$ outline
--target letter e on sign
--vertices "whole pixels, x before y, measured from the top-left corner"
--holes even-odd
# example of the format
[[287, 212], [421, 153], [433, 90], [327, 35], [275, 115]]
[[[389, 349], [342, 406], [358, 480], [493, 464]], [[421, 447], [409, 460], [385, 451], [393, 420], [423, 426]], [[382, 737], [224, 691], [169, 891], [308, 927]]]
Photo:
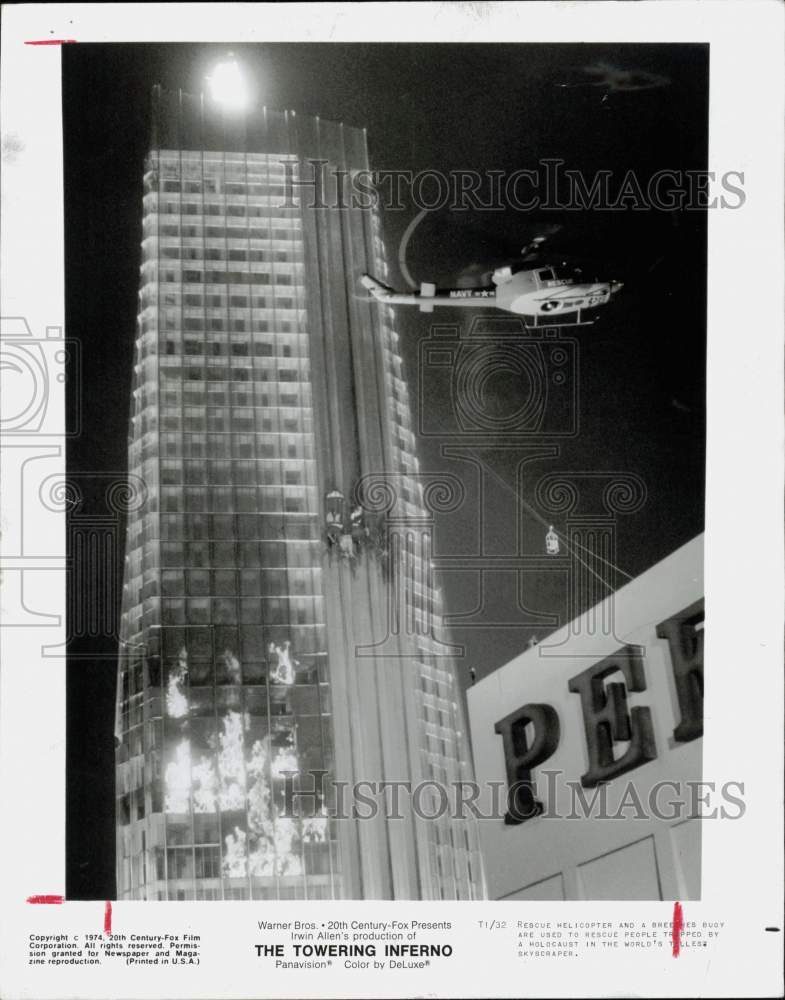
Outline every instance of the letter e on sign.
[[[583, 715], [589, 763], [589, 769], [580, 779], [583, 787], [592, 787], [657, 758], [650, 708], [645, 707], [627, 708], [627, 691], [638, 692], [647, 689], [642, 659], [629, 648], [625, 647], [569, 680], [569, 690], [580, 695]], [[626, 752], [619, 758], [614, 758], [614, 742], [629, 742]], [[621, 672], [625, 683], [612, 682], [605, 686], [604, 680], [607, 676]]]
[[680, 613], [659, 624], [656, 629], [657, 636], [668, 641], [672, 664], [673, 676], [681, 718], [673, 733], [674, 739], [679, 742], [687, 742], [702, 736], [703, 732], [704, 664], [704, 618], [703, 601], [701, 600]]

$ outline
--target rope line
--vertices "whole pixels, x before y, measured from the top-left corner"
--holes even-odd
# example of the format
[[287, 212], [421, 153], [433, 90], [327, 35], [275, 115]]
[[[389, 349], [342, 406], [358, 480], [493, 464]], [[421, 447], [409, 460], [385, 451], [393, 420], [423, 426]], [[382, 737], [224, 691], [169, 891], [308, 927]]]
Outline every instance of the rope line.
[[582, 560], [574, 548], [579, 548], [630, 581], [634, 579], [631, 575], [600, 555], [587, 548], [576, 541], [568, 542], [566, 536], [552, 528], [550, 522], [543, 518], [537, 510], [513, 487], [505, 480], [489, 465], [482, 460], [473, 449], [469, 449], [470, 452], [503, 488], [511, 492], [530, 514], [545, 527], [554, 532], [567, 549], [575, 558], [610, 590], [615, 589], [590, 566]]

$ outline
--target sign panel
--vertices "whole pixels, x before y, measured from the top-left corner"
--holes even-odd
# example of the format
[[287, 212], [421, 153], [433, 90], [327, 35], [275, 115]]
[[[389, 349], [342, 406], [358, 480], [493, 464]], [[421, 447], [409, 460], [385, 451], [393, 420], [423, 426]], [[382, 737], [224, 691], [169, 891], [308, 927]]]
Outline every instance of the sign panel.
[[[490, 899], [700, 899], [701, 817], [719, 811], [736, 817], [742, 808], [732, 781], [718, 787], [702, 781], [703, 651], [703, 536], [699, 536], [607, 599], [605, 608], [593, 609], [468, 689], [468, 701], [476, 777], [482, 790], [480, 833]], [[597, 621], [612, 623], [611, 633], [594, 628]]]

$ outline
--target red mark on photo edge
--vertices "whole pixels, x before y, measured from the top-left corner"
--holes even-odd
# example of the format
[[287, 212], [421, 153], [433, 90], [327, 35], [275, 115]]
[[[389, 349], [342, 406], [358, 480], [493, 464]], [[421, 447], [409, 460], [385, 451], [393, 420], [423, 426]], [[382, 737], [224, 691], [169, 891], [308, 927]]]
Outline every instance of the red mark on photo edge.
[[672, 926], [672, 951], [673, 957], [678, 957], [680, 953], [680, 937], [684, 924], [682, 907], [679, 901], [674, 903], [674, 908]]
[[25, 41], [24, 44], [27, 45], [39, 46], [69, 44], [76, 43], [76, 39], [46, 39], [44, 40], [33, 40]]
[[65, 897], [61, 895], [44, 894], [27, 896], [26, 902], [29, 904], [61, 904], [65, 902]]
[[104, 934], [111, 935], [112, 931], [112, 905], [111, 901], [106, 901], [105, 905], [104, 924]]

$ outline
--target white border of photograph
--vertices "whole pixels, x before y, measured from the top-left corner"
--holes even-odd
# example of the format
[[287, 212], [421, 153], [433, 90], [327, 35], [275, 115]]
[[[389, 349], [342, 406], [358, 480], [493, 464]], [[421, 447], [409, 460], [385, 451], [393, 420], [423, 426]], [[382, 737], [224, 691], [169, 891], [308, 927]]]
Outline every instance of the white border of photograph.
[[[25, 5], [3, 8], [1, 102], [3, 135], [12, 136], [16, 159], [2, 166], [2, 317], [23, 317], [50, 364], [47, 424], [37, 436], [3, 440], [0, 722], [0, 856], [3, 896], [0, 917], [0, 994], [9, 997], [198, 997], [422, 995], [443, 996], [759, 996], [781, 992], [782, 934], [764, 933], [766, 925], [782, 926], [783, 892], [783, 511], [783, 6], [773, 2], [683, 2], [670, 3], [182, 4]], [[27, 944], [30, 933], [101, 931], [104, 904], [72, 902], [58, 907], [26, 906], [30, 893], [64, 893], [65, 661], [40, 652], [64, 641], [64, 517], [44, 507], [38, 495], [42, 481], [64, 470], [63, 401], [55, 343], [64, 326], [60, 46], [26, 46], [25, 41], [65, 38], [83, 42], [451, 41], [456, 42], [706, 42], [710, 43], [710, 171], [743, 171], [746, 199], [741, 209], [709, 211], [706, 583], [706, 675], [704, 779], [743, 782], [747, 812], [737, 821], [703, 823], [703, 900], [685, 906], [685, 919], [725, 922], [718, 945], [681, 954], [603, 953], [593, 960], [520, 962], [513, 951], [478, 931], [478, 920], [513, 919], [513, 908], [528, 919], [669, 919], [671, 903], [502, 903], [121, 903], [115, 905], [115, 930], [141, 933], [196, 931], [204, 941], [200, 968], [28, 967]], [[453, 921], [453, 958], [416, 975], [345, 973], [337, 961], [328, 973], [272, 973], [254, 954], [258, 918], [302, 919], [319, 911], [333, 918], [376, 920], [397, 917]], [[25, 614], [57, 616], [61, 622], [21, 628]]]

